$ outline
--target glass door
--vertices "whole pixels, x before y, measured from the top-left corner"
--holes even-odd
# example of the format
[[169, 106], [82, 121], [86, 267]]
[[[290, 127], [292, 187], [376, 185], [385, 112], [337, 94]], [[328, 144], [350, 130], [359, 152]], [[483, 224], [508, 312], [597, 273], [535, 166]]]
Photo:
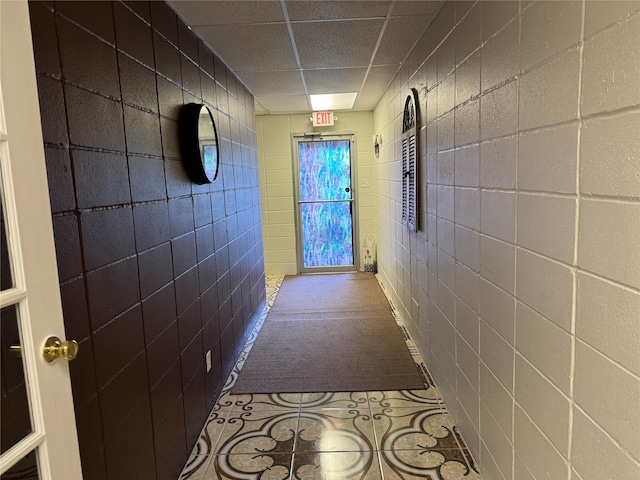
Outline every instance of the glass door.
[[65, 338], [46, 172], [27, 0], [8, 2], [0, 1], [0, 140], [0, 378], [1, 382], [0, 451], [0, 480], [52, 479], [81, 480], [82, 476], [69, 371], [66, 360], [72, 360], [77, 352], [73, 342], [53, 343]]
[[297, 247], [298, 267], [299, 273], [321, 272], [352, 271], [356, 270], [356, 258], [354, 254], [355, 224], [355, 202], [352, 184], [353, 171], [352, 156], [353, 137], [349, 136], [325, 136], [316, 138], [296, 137], [296, 168], [297, 178], [296, 185], [297, 207], [296, 215], [297, 227]]

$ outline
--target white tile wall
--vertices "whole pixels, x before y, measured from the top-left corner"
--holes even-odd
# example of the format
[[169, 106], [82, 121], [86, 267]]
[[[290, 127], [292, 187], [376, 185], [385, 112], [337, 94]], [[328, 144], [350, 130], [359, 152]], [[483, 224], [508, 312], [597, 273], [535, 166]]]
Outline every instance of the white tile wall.
[[[576, 346], [575, 391], [575, 404], [584, 411], [619, 443], [625, 447], [636, 458], [640, 457], [640, 437], [636, 428], [640, 423], [640, 379], [598, 352], [578, 340]], [[611, 401], [611, 391], [615, 392], [615, 401]], [[594, 382], [595, 377], [598, 381]]]
[[509, 392], [496, 378], [486, 365], [480, 363], [480, 396], [483, 406], [491, 415], [508, 440], [512, 443], [513, 425], [513, 398]]
[[[454, 185], [454, 174], [455, 162], [454, 151], [449, 150], [449, 151], [438, 152], [437, 157], [437, 168], [436, 176], [438, 184], [449, 185]], [[453, 118], [451, 115], [444, 118]]]
[[560, 452], [565, 458], [568, 454], [569, 417], [570, 403], [568, 397], [561, 393], [556, 387], [537, 371], [521, 356], [517, 354], [516, 359], [515, 382], [515, 397], [517, 404], [526, 411], [531, 419], [537, 424], [540, 429]]
[[516, 310], [516, 338], [515, 343], [517, 351], [532, 364], [555, 385], [566, 394], [570, 394], [572, 370], [571, 365], [571, 359], [573, 350], [571, 334], [557, 326], [522, 303], [518, 303]]
[[[640, 312], [640, 293], [631, 289], [621, 288], [613, 282], [584, 273], [578, 275], [576, 336], [581, 340], [618, 363], [623, 365], [636, 375], [640, 377], [640, 357], [637, 352], [640, 341], [640, 330], [638, 326], [638, 312]], [[608, 319], [607, 323], [601, 320]]]
[[480, 327], [480, 359], [493, 373], [507, 390], [512, 393], [513, 389], [514, 357], [514, 348], [490, 326], [482, 320]]
[[474, 97], [478, 96], [480, 92], [481, 59], [480, 52], [477, 52], [456, 69], [456, 96], [455, 101], [457, 105], [459, 105]]
[[531, 472], [521, 458], [516, 454], [514, 461], [515, 462], [514, 469], [514, 478], [521, 480], [536, 480]]
[[[476, 455], [483, 458], [482, 473], [484, 477], [499, 480], [505, 480], [506, 477], [502, 474], [491, 453], [486, 444], [483, 441], [480, 446], [479, 452], [482, 452]], [[496, 450], [500, 447], [496, 447], [494, 449]], [[504, 448], [508, 449], [508, 445]]]
[[511, 345], [514, 345], [515, 319], [515, 298], [511, 295], [492, 284], [484, 278], [481, 278], [480, 289], [480, 314], [483, 320], [489, 325], [506, 341]]
[[457, 332], [462, 336], [472, 350], [477, 353], [479, 352], [479, 318], [477, 313], [461, 300], [456, 298], [455, 314], [456, 314], [455, 324]]
[[585, 36], [588, 37], [601, 30], [625, 19], [634, 14], [640, 7], [640, 1], [636, 0], [612, 0], [607, 2], [587, 2], [585, 12]]
[[480, 101], [475, 99], [459, 107], [455, 112], [455, 145], [460, 146], [477, 143], [479, 138], [479, 129]]
[[512, 134], [516, 132], [518, 117], [518, 81], [514, 80], [492, 91], [481, 97], [481, 139], [485, 140]]
[[[381, 277], [406, 317], [423, 310], [417, 342], [486, 479], [532, 480], [545, 478], [575, 480], [640, 478], [640, 196], [640, 1], [482, 2], [462, 5], [449, 1], [428, 30], [415, 60], [391, 84], [373, 114], [373, 129], [391, 135], [376, 163], [375, 218]], [[409, 87], [418, 87], [427, 107], [422, 115], [427, 145], [422, 148], [425, 171], [423, 227], [414, 235], [399, 224], [398, 134], [404, 100]], [[416, 256], [420, 241], [426, 244], [423, 288], [413, 289], [400, 279]]]
[[524, 303], [534, 310], [545, 316], [554, 323], [567, 331], [571, 331], [573, 304], [574, 275], [571, 268], [541, 256], [518, 249], [517, 257], [516, 289], [518, 298]]
[[480, 226], [480, 220], [479, 216], [480, 206], [480, 193], [479, 189], [455, 188], [455, 222], [459, 225], [464, 226], [473, 230], [478, 231]]
[[563, 53], [549, 62], [542, 65], [523, 75], [520, 81], [519, 102], [519, 129], [525, 130], [577, 119], [579, 105], [578, 100], [580, 65], [580, 49], [574, 48]]
[[545, 1], [535, 3], [523, 13], [521, 23], [521, 70], [527, 70], [531, 67], [547, 59], [557, 53], [563, 51], [576, 44], [580, 41], [582, 18], [582, 1], [564, 1], [557, 4]]
[[[456, 149], [454, 153], [455, 157], [454, 170], [455, 186], [475, 187], [479, 187], [479, 147], [476, 145], [465, 148]], [[427, 208], [429, 208], [430, 204], [427, 204]], [[426, 188], [430, 188], [428, 184]]]
[[439, 218], [453, 222], [454, 220], [454, 188], [450, 186], [437, 186], [437, 209], [436, 213]]
[[487, 188], [515, 189], [516, 183], [517, 147], [516, 137], [508, 137], [484, 143], [480, 146], [480, 187]]
[[481, 273], [483, 278], [504, 290], [509, 294], [513, 295], [515, 291], [515, 255], [516, 251], [514, 245], [482, 235], [480, 240], [481, 250]]
[[[506, 479], [511, 477], [513, 452], [512, 453], [511, 442], [484, 404], [481, 404], [480, 421], [481, 424], [480, 431], [481, 440], [491, 454], [496, 465], [500, 476]], [[500, 478], [492, 475], [487, 478]]]
[[519, 405], [516, 405], [514, 419], [514, 438], [515, 454], [520, 457], [532, 474], [535, 479], [544, 479], [565, 480], [569, 478], [568, 464], [567, 460], [563, 457], [538, 427]]
[[568, 197], [520, 193], [518, 199], [517, 236], [519, 245], [541, 254], [569, 264], [573, 263], [574, 256], [575, 234], [576, 199]]
[[457, 372], [458, 377], [456, 380], [456, 389], [458, 393], [457, 397], [459, 402], [457, 408], [458, 418], [464, 418], [466, 423], [468, 423], [467, 429], [474, 432], [478, 431], [480, 423], [480, 414], [479, 395], [465, 375], [459, 370]]
[[[582, 479], [599, 478], [625, 479], [640, 478], [640, 464], [635, 462], [622, 452], [619, 445], [604, 431], [596, 425], [593, 421], [586, 417], [582, 411], [576, 408], [573, 421], [574, 437], [572, 448], [572, 468]], [[598, 451], [599, 455], [594, 455], [594, 451]], [[607, 458], [606, 463], [601, 460]]]
[[[579, 122], [521, 133], [519, 137], [518, 168], [518, 185], [520, 190], [565, 193], [569, 194], [576, 193], [576, 171]], [[584, 154], [582, 166], [584, 167]]]
[[513, 192], [495, 191], [482, 190], [481, 195], [481, 211], [480, 220], [482, 233], [492, 236], [507, 242], [514, 242], [515, 238], [516, 212], [516, 194]]
[[[470, 387], [477, 391], [479, 390], [479, 359], [477, 354], [471, 346], [465, 341], [463, 337], [458, 335], [456, 338], [456, 361], [461, 367], [459, 371], [463, 374]], [[474, 415], [478, 413], [468, 409], [467, 409], [468, 415]], [[475, 415], [472, 419], [475, 425], [478, 425], [477, 418]]]
[[457, 260], [471, 269], [476, 272], [480, 272], [480, 237], [478, 232], [462, 226], [456, 223], [454, 232], [455, 240], [455, 250]]
[[460, 263], [456, 263], [455, 276], [455, 291], [460, 298], [475, 311], [479, 311], [480, 291], [480, 275]]
[[581, 203], [580, 214], [580, 239], [578, 247], [578, 261], [584, 269], [636, 288], [640, 288], [640, 247], [640, 201], [636, 203], [593, 199], [586, 199]]
[[[588, 115], [615, 110], [625, 107], [637, 106], [640, 102], [640, 90], [638, 86], [638, 79], [640, 75], [640, 51], [637, 47], [637, 43], [640, 33], [640, 18], [637, 13], [622, 22], [594, 35], [586, 40], [584, 46], [584, 75], [582, 87], [582, 106], [583, 114]], [[613, 50], [616, 54], [612, 55]]]
[[617, 115], [590, 119], [584, 122], [582, 133], [580, 179], [582, 192], [586, 194], [595, 194], [616, 197], [640, 197], [640, 129], [640, 111], [631, 111]]
[[[340, 113], [346, 130], [358, 132], [358, 178], [372, 178], [371, 191], [360, 193], [360, 235], [376, 233], [380, 275], [415, 336], [416, 340], [486, 479], [542, 479], [640, 478], [640, 352], [640, 134], [640, 1], [570, 2], [481, 1], [471, 6], [448, 2], [426, 34], [413, 72], [404, 68], [373, 113]], [[263, 214], [264, 224], [267, 274], [295, 273], [294, 228], [288, 222], [293, 212], [290, 133], [308, 130], [308, 117], [291, 115], [257, 117]], [[426, 184], [420, 232], [411, 235], [400, 225], [399, 138], [402, 108], [408, 87], [417, 87], [420, 79], [428, 84], [419, 91], [427, 106], [423, 113], [426, 143], [422, 148]], [[369, 139], [374, 132], [384, 135], [380, 160], [372, 155]]]
[[481, 78], [482, 90], [486, 91], [514, 77], [519, 71], [518, 45], [519, 29], [519, 22], [516, 21], [507, 26], [500, 32], [486, 43], [481, 50]]

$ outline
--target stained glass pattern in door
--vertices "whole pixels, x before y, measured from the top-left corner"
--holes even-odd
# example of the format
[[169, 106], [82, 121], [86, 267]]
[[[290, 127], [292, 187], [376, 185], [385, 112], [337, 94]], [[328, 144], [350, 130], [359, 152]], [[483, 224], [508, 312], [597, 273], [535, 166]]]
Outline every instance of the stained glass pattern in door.
[[324, 267], [354, 265], [353, 248], [353, 241], [350, 140], [333, 140], [331, 141], [302, 141], [298, 143], [299, 168], [300, 216], [302, 235], [304, 267]]

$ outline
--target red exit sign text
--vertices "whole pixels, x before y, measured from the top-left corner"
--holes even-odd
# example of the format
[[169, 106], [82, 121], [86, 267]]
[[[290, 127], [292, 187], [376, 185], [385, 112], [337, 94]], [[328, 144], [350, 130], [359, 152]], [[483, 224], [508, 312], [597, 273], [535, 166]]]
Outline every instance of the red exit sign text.
[[313, 126], [334, 126], [334, 117], [332, 111], [318, 111], [313, 113]]

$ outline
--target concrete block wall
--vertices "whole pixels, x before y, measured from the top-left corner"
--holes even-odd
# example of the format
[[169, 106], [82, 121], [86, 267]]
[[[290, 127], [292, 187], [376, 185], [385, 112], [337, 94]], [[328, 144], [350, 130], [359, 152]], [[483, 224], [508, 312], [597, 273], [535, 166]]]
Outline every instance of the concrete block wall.
[[[30, 15], [64, 319], [67, 336], [80, 342], [80, 360], [70, 364], [71, 376], [83, 474], [85, 479], [176, 479], [200, 435], [201, 430], [266, 301], [253, 97], [235, 75], [194, 35], [165, 2], [76, 2], [30, 2]], [[180, 112], [184, 103], [207, 103], [215, 118], [221, 147], [219, 176], [212, 184], [198, 185], [191, 181], [184, 167], [178, 134]], [[210, 351], [211, 369], [204, 360]]]
[[[551, 479], [640, 478], [640, 275], [640, 2], [517, 2], [461, 2], [447, 2], [374, 111], [374, 132], [388, 139], [374, 165], [376, 188], [375, 204], [379, 270], [486, 479]], [[399, 143], [402, 111], [409, 87], [419, 90], [422, 125], [420, 133], [420, 231], [413, 235], [401, 225], [401, 160]]]

